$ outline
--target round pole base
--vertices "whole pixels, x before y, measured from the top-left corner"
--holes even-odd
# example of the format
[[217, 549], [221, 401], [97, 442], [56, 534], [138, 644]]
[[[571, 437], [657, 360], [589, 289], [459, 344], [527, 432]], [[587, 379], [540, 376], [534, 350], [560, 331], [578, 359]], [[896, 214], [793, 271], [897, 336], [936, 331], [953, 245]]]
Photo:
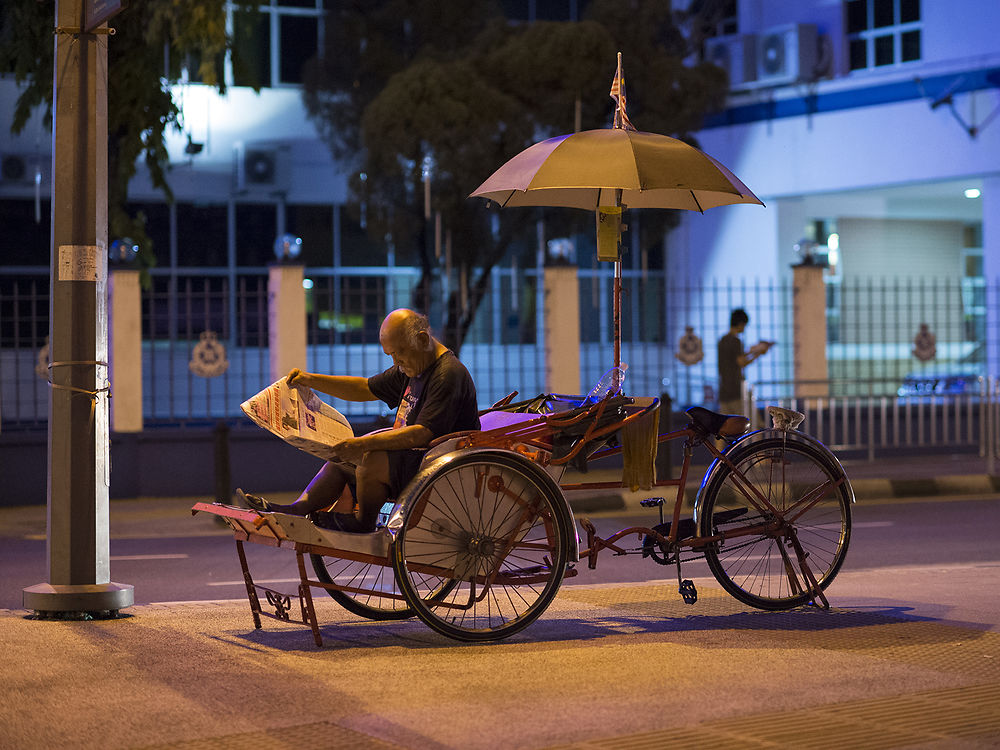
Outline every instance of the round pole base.
[[63, 615], [65, 619], [80, 619], [80, 614], [93, 614], [115, 612], [134, 603], [134, 590], [132, 585], [111, 582], [106, 584], [62, 585], [43, 583], [24, 588], [22, 592], [22, 602], [25, 609], [34, 610], [37, 614], [58, 618]]

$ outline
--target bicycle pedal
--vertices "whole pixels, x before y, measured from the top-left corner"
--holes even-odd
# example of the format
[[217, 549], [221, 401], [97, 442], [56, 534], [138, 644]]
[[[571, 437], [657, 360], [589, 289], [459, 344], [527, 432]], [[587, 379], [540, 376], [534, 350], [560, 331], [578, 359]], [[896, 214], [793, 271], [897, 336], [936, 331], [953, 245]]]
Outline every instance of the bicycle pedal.
[[649, 508], [650, 507], [658, 507], [663, 505], [666, 499], [662, 497], [651, 497], [640, 500], [640, 506]]
[[697, 591], [693, 581], [689, 579], [684, 579], [679, 586], [679, 592], [686, 604], [695, 604], [697, 600]]

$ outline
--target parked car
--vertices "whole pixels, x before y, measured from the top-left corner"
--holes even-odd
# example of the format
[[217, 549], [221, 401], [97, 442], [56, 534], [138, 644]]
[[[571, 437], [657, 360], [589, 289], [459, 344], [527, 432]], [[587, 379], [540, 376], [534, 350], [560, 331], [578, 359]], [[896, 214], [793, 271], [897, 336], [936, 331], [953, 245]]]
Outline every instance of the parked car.
[[955, 361], [932, 369], [912, 372], [906, 375], [896, 393], [901, 397], [940, 395], [974, 394], [980, 391], [980, 380], [985, 374], [985, 343], [980, 343], [970, 353]]

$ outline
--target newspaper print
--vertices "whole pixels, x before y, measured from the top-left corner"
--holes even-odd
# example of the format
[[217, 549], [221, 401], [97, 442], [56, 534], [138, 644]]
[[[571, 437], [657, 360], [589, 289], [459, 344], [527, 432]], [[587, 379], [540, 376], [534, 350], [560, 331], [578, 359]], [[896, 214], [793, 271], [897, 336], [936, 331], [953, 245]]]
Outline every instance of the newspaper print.
[[294, 446], [326, 460], [333, 460], [337, 458], [334, 445], [355, 435], [348, 420], [338, 411], [324, 402], [309, 388], [297, 386], [288, 387], [284, 377], [241, 404], [241, 409], [256, 424]]

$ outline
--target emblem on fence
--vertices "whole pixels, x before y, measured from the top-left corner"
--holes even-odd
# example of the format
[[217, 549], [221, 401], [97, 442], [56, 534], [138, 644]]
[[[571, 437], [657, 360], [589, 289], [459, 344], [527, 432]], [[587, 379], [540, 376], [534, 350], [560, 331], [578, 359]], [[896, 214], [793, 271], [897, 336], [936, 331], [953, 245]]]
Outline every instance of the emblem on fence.
[[914, 342], [913, 356], [919, 360], [925, 362], [933, 359], [936, 354], [936, 337], [929, 329], [928, 324], [923, 323], [915, 337]]
[[195, 374], [204, 377], [216, 377], [223, 374], [228, 368], [229, 364], [224, 346], [218, 339], [217, 334], [213, 331], [203, 331], [200, 336], [200, 340], [194, 347], [189, 365], [189, 369]]
[[693, 327], [687, 325], [685, 334], [680, 338], [678, 350], [674, 357], [686, 365], [693, 365], [699, 362], [703, 359], [702, 341], [694, 332]]

